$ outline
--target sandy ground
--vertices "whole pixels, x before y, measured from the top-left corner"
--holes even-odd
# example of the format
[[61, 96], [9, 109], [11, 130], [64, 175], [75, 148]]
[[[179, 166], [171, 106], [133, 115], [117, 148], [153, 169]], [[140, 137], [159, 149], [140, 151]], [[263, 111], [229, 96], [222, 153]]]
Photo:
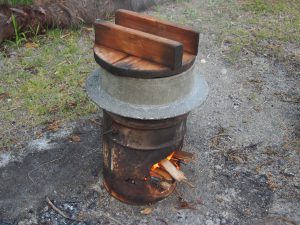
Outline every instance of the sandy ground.
[[[179, 183], [176, 192], [166, 199], [149, 206], [134, 206], [123, 204], [109, 196], [102, 185], [101, 162], [101, 124], [101, 113], [66, 124], [57, 132], [46, 131], [42, 137], [28, 141], [22, 151], [0, 153], [0, 225], [14, 224], [23, 225], [46, 224], [129, 224], [133, 225], [152, 224], [198, 224], [213, 225], [262, 224], [300, 224], [299, 127], [299, 105], [288, 97], [299, 93], [299, 77], [288, 74], [284, 68], [265, 57], [252, 56], [251, 63], [241, 66], [230, 66], [221, 59], [220, 49], [212, 42], [213, 34], [201, 33], [200, 51], [197, 63], [200, 75], [206, 79], [210, 88], [209, 97], [203, 106], [190, 113], [184, 149], [197, 154], [197, 159], [192, 163], [183, 167], [183, 171], [196, 188]], [[46, 201], [47, 197], [72, 219], [67, 219], [55, 212]], [[148, 215], [143, 215], [139, 212], [148, 207], [154, 210]], [[79, 142], [69, 139], [73, 134], [81, 137]], [[94, 118], [98, 123], [93, 122]]]

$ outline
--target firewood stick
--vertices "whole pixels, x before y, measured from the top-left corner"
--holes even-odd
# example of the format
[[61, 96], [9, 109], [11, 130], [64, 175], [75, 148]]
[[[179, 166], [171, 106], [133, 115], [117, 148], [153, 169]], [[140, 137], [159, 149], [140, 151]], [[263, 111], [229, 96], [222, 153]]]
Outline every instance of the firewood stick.
[[184, 180], [182, 181], [190, 187], [193, 188], [195, 188], [195, 186], [193, 184], [186, 180]]
[[158, 184], [162, 187], [162, 188], [166, 190], [170, 189], [172, 185], [170, 183], [163, 181]]
[[162, 180], [169, 181], [167, 182], [172, 182], [173, 180], [172, 176], [166, 171], [165, 170], [160, 168], [156, 168], [156, 169], [151, 171], [150, 174], [151, 176], [160, 178]]
[[172, 157], [175, 159], [180, 160], [186, 163], [188, 163], [195, 159], [195, 155], [192, 153], [187, 152], [183, 151], [175, 151]]
[[164, 168], [176, 181], [180, 181], [187, 180], [187, 179], [182, 171], [178, 170], [169, 160], [165, 159], [161, 161], [160, 162], [160, 163]]

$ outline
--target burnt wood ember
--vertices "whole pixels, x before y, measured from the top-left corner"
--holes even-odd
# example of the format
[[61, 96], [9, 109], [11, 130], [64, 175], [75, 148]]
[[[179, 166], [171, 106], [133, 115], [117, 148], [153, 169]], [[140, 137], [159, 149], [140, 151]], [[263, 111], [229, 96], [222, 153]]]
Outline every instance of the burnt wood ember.
[[104, 185], [110, 194], [121, 201], [132, 204], [146, 204], [158, 201], [170, 195], [176, 187], [176, 181], [181, 181], [189, 184], [180, 168], [180, 163], [188, 163], [194, 158], [193, 154], [182, 151], [183, 142], [186, 131], [186, 122], [189, 112], [203, 103], [207, 97], [208, 91], [207, 83], [198, 75], [194, 65], [198, 50], [199, 33], [189, 28], [179, 26], [144, 15], [120, 9], [116, 14], [115, 24], [96, 20], [95, 25], [95, 35], [94, 56], [97, 63], [102, 67], [95, 71], [87, 80], [86, 89], [91, 99], [103, 109], [103, 165]]

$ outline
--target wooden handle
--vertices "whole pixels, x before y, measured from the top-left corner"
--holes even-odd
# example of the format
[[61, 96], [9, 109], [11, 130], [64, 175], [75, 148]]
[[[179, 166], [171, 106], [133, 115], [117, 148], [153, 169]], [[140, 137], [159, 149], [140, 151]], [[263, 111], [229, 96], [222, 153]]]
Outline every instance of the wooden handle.
[[108, 22], [104, 22], [96, 21], [94, 25], [95, 27], [95, 45], [101, 45], [121, 51], [125, 53], [155, 62], [169, 67], [173, 69], [177, 69], [182, 67], [183, 45], [179, 42], [147, 33], [114, 24]]
[[198, 52], [199, 34], [198, 32], [189, 28], [172, 24], [164, 21], [159, 20], [149, 16], [134, 12], [126, 10], [117, 10], [115, 17], [115, 23], [119, 25], [138, 30], [166, 38], [177, 41], [183, 44], [184, 51], [185, 51], [196, 56]]

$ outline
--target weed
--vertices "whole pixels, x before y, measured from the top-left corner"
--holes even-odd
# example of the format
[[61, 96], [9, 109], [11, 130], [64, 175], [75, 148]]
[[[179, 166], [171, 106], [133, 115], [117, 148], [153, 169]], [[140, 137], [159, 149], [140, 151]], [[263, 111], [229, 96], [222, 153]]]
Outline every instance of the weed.
[[30, 26], [30, 30], [31, 38], [34, 43], [38, 43], [39, 41], [38, 35], [40, 30], [40, 26], [38, 23], [38, 25], [35, 29], [31, 27]]
[[21, 32], [23, 33], [20, 33], [20, 29], [17, 23], [16, 18], [13, 13], [12, 15], [12, 21], [15, 34], [15, 44], [19, 47], [23, 42], [27, 41], [25, 33]]

